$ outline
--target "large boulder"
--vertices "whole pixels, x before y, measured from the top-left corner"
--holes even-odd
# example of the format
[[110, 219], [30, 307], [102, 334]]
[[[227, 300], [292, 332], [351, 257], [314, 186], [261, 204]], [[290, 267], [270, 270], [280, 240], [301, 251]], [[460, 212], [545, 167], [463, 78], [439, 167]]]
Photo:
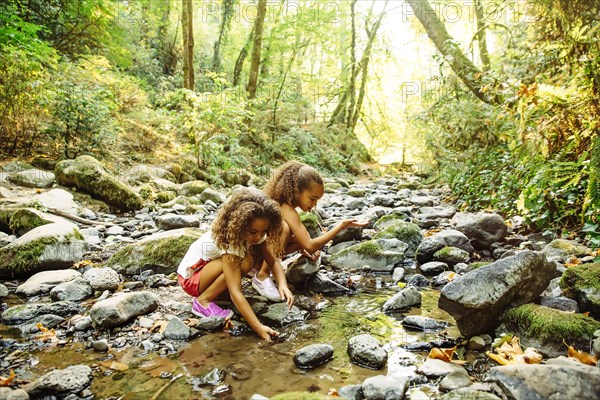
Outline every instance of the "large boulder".
[[24, 387], [28, 394], [34, 398], [47, 397], [56, 397], [53, 395], [58, 395], [64, 398], [69, 394], [79, 392], [86, 388], [90, 383], [92, 379], [92, 369], [86, 365], [74, 365], [61, 370], [57, 370], [51, 371]]
[[587, 264], [581, 264], [567, 269], [562, 276], [559, 284], [565, 296], [576, 300], [582, 312], [589, 312], [592, 317], [600, 320], [600, 263], [591, 263]]
[[142, 208], [143, 202], [140, 196], [134, 192], [132, 188], [121, 182], [111, 173], [97, 160], [90, 156], [81, 156], [73, 160], [67, 160], [59, 162], [56, 166], [55, 173], [57, 181], [62, 185], [70, 187], [75, 187], [80, 190], [89, 194], [93, 197], [100, 200], [113, 207], [123, 211], [136, 210]]
[[95, 303], [90, 310], [90, 315], [95, 326], [102, 327], [112, 327], [120, 325], [137, 316], [147, 314], [157, 309], [159, 304], [159, 299], [156, 294], [145, 291], [142, 292], [120, 293], [109, 298]]
[[70, 281], [81, 277], [81, 273], [72, 269], [66, 269], [64, 270], [56, 270], [40, 272], [32, 276], [25, 282], [17, 287], [15, 293], [29, 297], [47, 293], [56, 286], [62, 283]]
[[497, 383], [503, 390], [508, 399], [530, 399], [534, 400], [553, 399], [597, 399], [600, 392], [600, 369], [596, 367], [585, 365], [576, 361], [560, 358], [550, 360], [545, 364], [524, 364], [494, 367], [490, 371], [487, 381]]
[[81, 261], [86, 248], [86, 243], [74, 224], [67, 222], [62, 222], [43, 225], [35, 228], [8, 245], [0, 249], [0, 278], [28, 277], [37, 272], [53, 269], [61, 269], [68, 268], [76, 262]]
[[360, 366], [376, 370], [382, 369], [386, 365], [388, 357], [387, 351], [382, 346], [378, 339], [368, 334], [360, 334], [349, 339], [347, 351], [351, 362]]
[[337, 269], [359, 269], [368, 265], [372, 271], [385, 272], [391, 272], [395, 264], [404, 261], [404, 252], [408, 246], [403, 242], [397, 239], [376, 239], [357, 244], [349, 247], [332, 255], [329, 261], [332, 266]]
[[480, 249], [488, 249], [493, 243], [501, 241], [506, 237], [508, 229], [504, 221], [500, 215], [496, 214], [480, 212], [481, 213], [461, 213], [454, 214], [452, 222], [457, 230], [462, 232], [471, 239], [474, 247]]
[[33, 200], [39, 203], [44, 207], [50, 209], [54, 209], [73, 215], [78, 215], [83, 208], [74, 199], [73, 194], [63, 189], [55, 188], [48, 191], [34, 195]]
[[183, 228], [157, 233], [144, 238], [117, 251], [108, 261], [107, 266], [122, 274], [129, 275], [138, 274], [145, 270], [151, 270], [157, 273], [163, 273], [168, 274], [176, 271], [179, 264], [183, 258], [189, 247], [203, 233], [199, 229], [191, 228]]
[[449, 283], [443, 288], [438, 302], [439, 307], [451, 314], [454, 318], [461, 333], [468, 337], [481, 333], [491, 332], [499, 325], [499, 317], [506, 309], [531, 302], [538, 297], [546, 288], [553, 277], [556, 269], [555, 264], [547, 261], [543, 254], [530, 251], [525, 251], [514, 256], [505, 258], [470, 272]]
[[473, 253], [474, 249], [470, 242], [469, 238], [463, 233], [457, 230], [451, 229], [447, 229], [438, 232], [428, 237], [424, 238], [417, 248], [416, 255], [417, 260], [420, 264], [424, 264], [433, 260], [435, 253], [445, 247], [455, 247], [463, 250], [470, 254]]
[[22, 171], [15, 172], [8, 175], [8, 180], [14, 184], [26, 187], [35, 188], [48, 188], [52, 186], [55, 179], [55, 175], [51, 172], [41, 170], [37, 169], [30, 169]]
[[8, 226], [11, 232], [19, 236], [21, 236], [33, 229], [46, 224], [54, 223], [69, 222], [64, 219], [51, 214], [46, 213], [33, 208], [17, 208], [13, 209], [7, 210], [11, 214], [8, 222]]

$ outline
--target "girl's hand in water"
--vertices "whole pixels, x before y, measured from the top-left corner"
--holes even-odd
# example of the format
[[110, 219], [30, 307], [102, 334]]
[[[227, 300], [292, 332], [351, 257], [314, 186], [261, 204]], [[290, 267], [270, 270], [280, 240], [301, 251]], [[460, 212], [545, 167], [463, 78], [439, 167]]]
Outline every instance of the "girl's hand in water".
[[370, 221], [366, 220], [348, 219], [346, 219], [342, 221], [342, 225], [346, 228], [351, 227], [364, 227], [368, 225]]
[[292, 307], [294, 299], [292, 294], [288, 287], [287, 286], [285, 287], [280, 287], [279, 289], [279, 293], [281, 297], [282, 300], [286, 300], [287, 305], [289, 310]]
[[272, 342], [272, 337], [276, 337], [279, 336], [279, 332], [276, 331], [269, 327], [265, 325], [261, 325], [260, 330], [259, 328], [258, 334], [260, 337], [268, 342]]

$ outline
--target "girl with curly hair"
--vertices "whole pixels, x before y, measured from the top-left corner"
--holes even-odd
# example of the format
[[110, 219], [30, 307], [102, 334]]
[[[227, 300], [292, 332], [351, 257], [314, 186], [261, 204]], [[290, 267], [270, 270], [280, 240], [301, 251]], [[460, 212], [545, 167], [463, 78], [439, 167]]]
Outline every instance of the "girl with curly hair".
[[[281, 207], [283, 222], [284, 249], [286, 254], [301, 250], [300, 252], [314, 261], [321, 255], [319, 250], [345, 228], [366, 226], [369, 221], [359, 221], [355, 219], [345, 219], [337, 226], [315, 238], [311, 238], [307, 230], [301, 221], [296, 208], [308, 213], [316, 206], [318, 201], [324, 194], [324, 183], [322, 177], [314, 168], [296, 161], [289, 161], [275, 170], [263, 189], [266, 195], [277, 202]], [[253, 285], [260, 293], [259, 287], [271, 296], [278, 292], [270, 276], [267, 266], [263, 265], [259, 272], [254, 276]]]
[[200, 317], [218, 316], [227, 319], [233, 317], [233, 312], [227, 309], [223, 309], [212, 301], [227, 288], [234, 304], [251, 328], [262, 338], [268, 341], [280, 334], [267, 326], [261, 324], [241, 290], [241, 279], [252, 267], [266, 264], [278, 283], [278, 301], [286, 301], [289, 308], [293, 303], [293, 297], [288, 287], [283, 269], [279, 258], [282, 252], [281, 240], [283, 225], [279, 205], [256, 189], [243, 188], [235, 191], [218, 212], [210, 230], [204, 234], [191, 245], [178, 267], [179, 282], [184, 291], [194, 297], [191, 312]]

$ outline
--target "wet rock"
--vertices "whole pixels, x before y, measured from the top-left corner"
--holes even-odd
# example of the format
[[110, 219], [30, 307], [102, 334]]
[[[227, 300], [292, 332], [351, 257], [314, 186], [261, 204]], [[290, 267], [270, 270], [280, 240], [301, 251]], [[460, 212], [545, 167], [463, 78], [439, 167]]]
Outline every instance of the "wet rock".
[[577, 303], [575, 300], [565, 297], [554, 297], [540, 296], [540, 305], [551, 308], [563, 311], [570, 312], [579, 313], [579, 308]]
[[268, 306], [267, 311], [260, 316], [269, 324], [282, 327], [295, 322], [302, 322], [306, 320], [308, 316], [308, 312], [300, 309], [298, 307], [294, 306], [289, 310], [286, 303], [276, 303]]
[[0, 319], [7, 325], [12, 325], [22, 323], [30, 320], [36, 317], [46, 314], [53, 314], [65, 317], [71, 314], [80, 312], [82, 308], [80, 304], [69, 301], [60, 301], [52, 303], [31, 303], [12, 306], [3, 312]]
[[54, 328], [60, 325], [64, 320], [64, 318], [60, 316], [52, 314], [45, 314], [36, 317], [23, 324], [19, 326], [19, 328], [23, 334], [30, 334], [40, 332], [38, 325], [39, 324], [43, 325], [46, 328]]
[[556, 239], [544, 246], [542, 251], [550, 261], [557, 261], [561, 263], [566, 263], [571, 257], [581, 257], [590, 254], [591, 250], [588, 248], [574, 241], [563, 239]]
[[337, 234], [332, 240], [332, 242], [334, 245], [339, 243], [351, 241], [359, 241], [362, 237], [363, 231], [363, 227], [350, 227], [344, 229]]
[[[474, 336], [469, 339], [468, 345], [468, 349], [476, 351], [480, 351], [484, 349], [486, 345], [486, 343], [483, 337], [479, 336]], [[454, 389], [450, 389], [448, 390], [452, 390]]]
[[434, 378], [443, 377], [453, 372], [462, 373], [464, 370], [464, 368], [458, 365], [450, 363], [437, 359], [432, 359], [428, 358], [417, 370], [417, 372], [430, 378]]
[[159, 302], [159, 298], [155, 294], [148, 292], [136, 292], [132, 293], [120, 293], [108, 299], [97, 302], [90, 310], [90, 314], [94, 325], [102, 327], [112, 327], [120, 325], [128, 320], [137, 316], [146, 314], [157, 309]]
[[301, 256], [294, 261], [288, 264], [286, 272], [286, 278], [288, 283], [295, 284], [305, 285], [309, 279], [315, 275], [319, 271], [320, 263], [320, 258], [316, 261], [310, 260], [309, 258]]
[[23, 171], [15, 172], [8, 175], [7, 179], [14, 184], [26, 187], [33, 188], [48, 188], [52, 186], [55, 180], [55, 176], [52, 172], [35, 169], [29, 169]]
[[341, 399], [356, 400], [360, 400], [364, 399], [362, 392], [362, 385], [358, 384], [353, 385], [348, 385], [340, 387], [338, 391], [339, 396]]
[[547, 262], [544, 255], [530, 251], [526, 251], [515, 256], [499, 260], [493, 263], [470, 272], [447, 284], [442, 290], [438, 304], [440, 308], [450, 313], [454, 318], [461, 333], [468, 337], [481, 333], [491, 332], [499, 323], [499, 317], [505, 309], [511, 306], [528, 303], [537, 298], [548, 285], [553, 276], [555, 266], [551, 263]]
[[150, 270], [156, 273], [170, 273], [176, 270], [180, 262], [190, 245], [201, 236], [202, 231], [194, 228], [185, 228], [181, 229], [173, 230], [157, 233], [146, 237], [117, 251], [108, 261], [107, 266], [122, 274], [129, 275], [133, 275], [141, 271]]
[[491, 369], [487, 380], [498, 384], [502, 387], [509, 398], [522, 399], [595, 399], [600, 391], [600, 368], [590, 366], [563, 358], [559, 360], [550, 360], [545, 364], [527, 364], [495, 367]]
[[165, 230], [169, 230], [192, 227], [195, 228], [199, 227], [200, 222], [197, 216], [191, 215], [182, 215], [171, 213], [167, 213], [169, 214], [162, 215], [155, 218], [154, 221], [159, 229]]
[[404, 276], [405, 272], [405, 269], [401, 267], [395, 267], [392, 274], [392, 279], [394, 283], [395, 284], [402, 280]]
[[449, 325], [443, 321], [439, 321], [429, 317], [414, 315], [410, 315], [406, 316], [402, 322], [402, 325], [406, 328], [415, 329], [425, 331], [431, 331], [443, 329]]
[[56, 286], [50, 291], [50, 295], [53, 300], [62, 300], [79, 301], [85, 299], [89, 297], [93, 294], [93, 290], [86, 280], [82, 278], [76, 278], [76, 279], [66, 282], [60, 284]]
[[461, 213], [456, 214], [452, 220], [456, 230], [463, 232], [466, 236], [473, 240], [473, 247], [480, 249], [488, 249], [494, 242], [498, 242], [503, 240], [507, 233], [507, 227], [501, 215], [481, 212], [477, 213]]
[[173, 317], [169, 322], [163, 333], [164, 338], [174, 340], [187, 340], [190, 336], [190, 328], [186, 325], [177, 317]]
[[440, 397], [440, 400], [505, 400], [506, 398], [501, 389], [496, 384], [484, 384], [476, 383], [469, 386], [453, 390]]
[[469, 253], [475, 251], [466, 235], [459, 231], [452, 229], [447, 229], [436, 233], [430, 237], [424, 238], [417, 249], [416, 254], [417, 260], [421, 265], [433, 260], [433, 254], [445, 247], [455, 247], [463, 250]]
[[7, 387], [0, 387], [0, 399], [7, 400], [28, 400], [30, 399], [29, 395], [25, 390], [21, 389], [14, 389]]
[[438, 274], [448, 269], [448, 265], [444, 262], [437, 261], [433, 261], [424, 264], [419, 267], [419, 268], [423, 274], [428, 275], [433, 275]]
[[383, 306], [383, 312], [392, 312], [404, 310], [410, 307], [417, 306], [421, 304], [422, 297], [419, 291], [414, 287], [408, 287], [403, 289], [385, 302]]
[[104, 353], [108, 352], [109, 348], [109, 347], [108, 343], [106, 339], [102, 339], [98, 340], [95, 340], [92, 344], [94, 351]]
[[382, 368], [386, 365], [388, 356], [387, 352], [376, 338], [368, 334], [363, 334], [352, 337], [348, 342], [348, 346], [347, 351], [351, 362], [357, 365], [368, 368], [377, 370]]
[[84, 331], [90, 328], [92, 324], [92, 320], [90, 316], [86, 316], [79, 316], [79, 318], [73, 318], [72, 322], [75, 330], [78, 331]]
[[40, 272], [30, 277], [22, 284], [17, 287], [15, 293], [29, 297], [47, 293], [53, 288], [58, 285], [81, 277], [81, 273], [71, 269], [65, 270], [56, 270]]
[[82, 259], [86, 246], [85, 242], [77, 230], [76, 225], [66, 222], [43, 225], [33, 229], [8, 245], [0, 249], [0, 278], [28, 277], [39, 271], [67, 268]]
[[137, 210], [143, 208], [143, 202], [140, 196], [136, 193], [128, 186], [120, 181], [112, 174], [97, 160], [90, 156], [81, 156], [73, 160], [65, 160], [58, 163], [55, 168], [56, 179], [59, 184], [69, 187], [75, 187], [91, 195], [92, 197], [103, 201], [109, 205], [124, 211]]
[[90, 384], [92, 377], [92, 371], [90, 367], [85, 365], [70, 366], [62, 370], [57, 370], [47, 373], [32, 383], [23, 387], [31, 396], [65, 395], [72, 392], [77, 392], [85, 388]]
[[406, 249], [404, 251], [408, 257], [414, 257], [416, 251], [418, 247], [423, 240], [423, 235], [417, 225], [408, 222], [396, 221], [389, 225], [384, 229], [375, 235], [373, 239], [397, 239], [407, 245]]
[[300, 368], [314, 368], [327, 362], [333, 358], [334, 348], [329, 344], [311, 344], [313, 345], [305, 346], [297, 351], [293, 359], [295, 364]]
[[325, 272], [319, 272], [310, 278], [306, 284], [306, 288], [311, 291], [317, 293], [333, 295], [347, 294], [353, 292], [349, 288], [338, 283], [329, 278]]
[[329, 261], [332, 266], [337, 269], [359, 269], [368, 265], [372, 271], [385, 272], [391, 272], [395, 264], [404, 260], [404, 251], [408, 245], [396, 239], [377, 239], [364, 242], [358, 244], [347, 248], [331, 256]]
[[38, 202], [45, 208], [58, 210], [73, 215], [78, 215], [82, 211], [82, 207], [78, 203], [74, 201], [74, 195], [63, 189], [55, 188], [48, 191], [33, 196], [33, 200]]
[[456, 273], [452, 271], [445, 271], [440, 274], [436, 276], [433, 278], [431, 283], [433, 287], [438, 288], [442, 287], [454, 280]]
[[577, 301], [581, 312], [589, 312], [591, 316], [600, 321], [600, 285], [598, 284], [600, 277], [600, 263], [591, 263], [578, 265], [567, 269], [560, 280], [560, 288], [562, 289], [564, 296], [571, 298]]
[[8, 288], [4, 285], [0, 283], [0, 298], [6, 297], [9, 293], [9, 292]]
[[209, 331], [214, 332], [221, 331], [225, 324], [225, 319], [221, 317], [206, 317], [200, 319], [198, 323], [194, 327], [197, 329], [204, 331]]
[[370, 400], [403, 400], [409, 384], [409, 377], [403, 376], [399, 377], [395, 376], [390, 376], [378, 375], [366, 379], [363, 381], [362, 390], [364, 398]]
[[461, 249], [454, 247], [444, 247], [434, 253], [433, 258], [436, 261], [442, 262], [452, 266], [459, 263], [468, 263], [470, 258], [469, 253]]
[[215, 386], [220, 385], [224, 381], [226, 373], [225, 371], [219, 368], [215, 368], [211, 370], [196, 378], [192, 378], [191, 382], [194, 387], [199, 386]]
[[441, 390], [445, 392], [454, 390], [472, 385], [472, 382], [469, 375], [465, 369], [454, 371], [446, 375], [440, 382], [439, 386]]
[[120, 282], [120, 278], [118, 273], [114, 269], [107, 267], [102, 268], [93, 268], [89, 269], [83, 274], [83, 278], [87, 281], [93, 290], [103, 291], [106, 290], [115, 291], [119, 286]]
[[430, 285], [430, 283], [428, 279], [424, 276], [419, 274], [414, 274], [407, 277], [406, 278], [406, 284], [407, 286], [416, 287], [426, 287]]

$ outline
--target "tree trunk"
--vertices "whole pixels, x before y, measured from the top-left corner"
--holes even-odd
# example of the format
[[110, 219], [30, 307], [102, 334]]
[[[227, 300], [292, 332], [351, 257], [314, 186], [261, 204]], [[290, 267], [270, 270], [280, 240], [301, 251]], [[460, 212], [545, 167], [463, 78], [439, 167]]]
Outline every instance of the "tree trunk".
[[358, 0], [353, 0], [351, 4], [351, 46], [350, 50], [351, 52], [351, 73], [349, 85], [349, 99], [350, 103], [348, 108], [347, 117], [347, 127], [351, 129], [351, 122], [354, 118], [355, 96], [355, 90], [357, 74], [356, 55], [356, 39], [355, 6]]
[[252, 99], [256, 97], [256, 94], [261, 55], [262, 35], [266, 10], [266, 6], [267, 0], [259, 0], [257, 14], [254, 27], [254, 41], [253, 45], [251, 65], [248, 84], [246, 88], [248, 92], [248, 98]]
[[183, 65], [184, 88], [194, 90], [195, 86], [194, 67], [194, 48], [193, 25], [193, 11], [192, 0], [182, 0], [182, 25], [183, 47], [184, 56]]
[[490, 93], [486, 94], [483, 89], [483, 72], [474, 65], [455, 43], [453, 39], [447, 31], [444, 24], [437, 16], [427, 0], [405, 0], [412, 8], [413, 12], [425, 29], [429, 37], [457, 75], [473, 94], [482, 101], [492, 104], [499, 104], [502, 100], [498, 94]]
[[249, 51], [250, 45], [252, 42], [254, 34], [254, 27], [250, 32], [244, 46], [241, 50], [236, 61], [233, 73], [233, 78], [232, 82], [234, 87], [238, 85], [244, 63]]
[[490, 62], [489, 53], [487, 47], [486, 33], [486, 29], [484, 21], [484, 14], [482, 5], [480, 0], [475, 0], [474, 4], [475, 8], [475, 12], [477, 23], [477, 37], [480, 57], [482, 64], [482, 69], [484, 72], [489, 71], [490, 67]]
[[222, 9], [221, 18], [221, 22], [219, 30], [219, 35], [217, 40], [214, 45], [214, 48], [212, 64], [212, 71], [218, 72], [221, 70], [220, 47], [225, 44], [228, 32], [234, 12], [235, 0], [222, 0], [221, 9]]

